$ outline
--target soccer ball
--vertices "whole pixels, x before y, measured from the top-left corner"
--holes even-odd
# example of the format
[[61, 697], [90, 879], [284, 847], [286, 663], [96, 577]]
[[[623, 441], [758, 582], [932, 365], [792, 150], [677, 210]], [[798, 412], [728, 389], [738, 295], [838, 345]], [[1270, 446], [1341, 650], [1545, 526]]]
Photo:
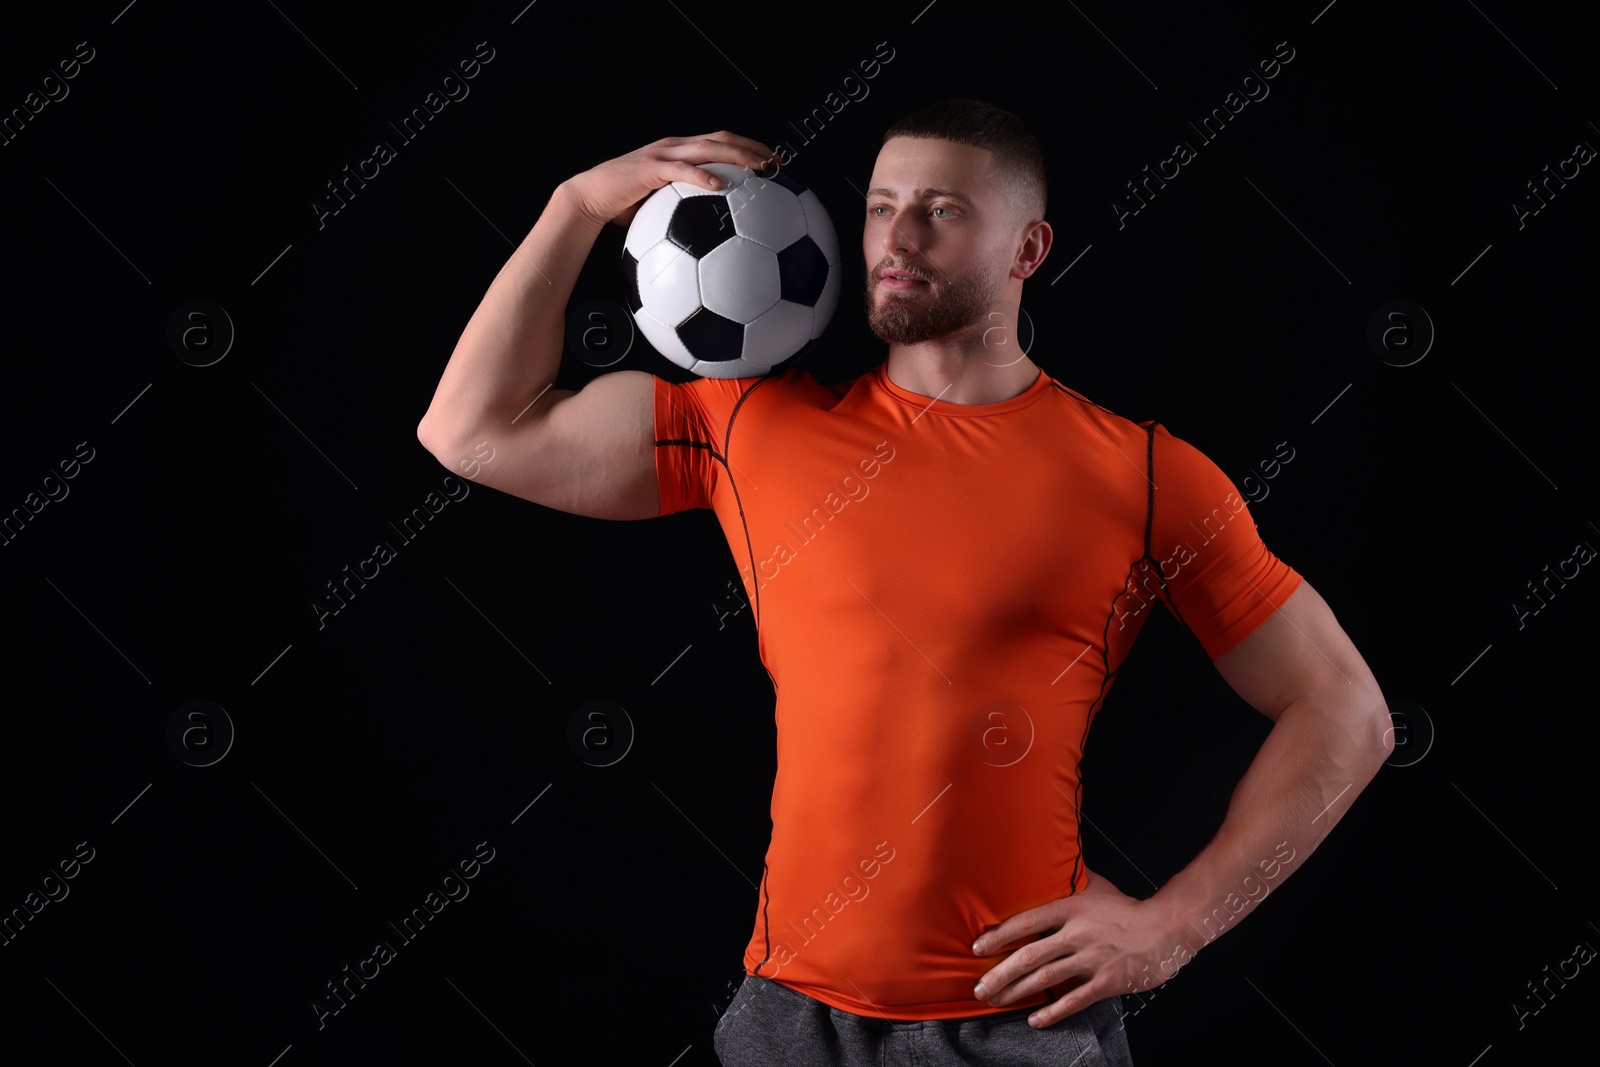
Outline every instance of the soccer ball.
[[743, 378], [764, 376], [791, 362], [826, 328], [836, 307], [841, 283], [839, 244], [833, 225], [816, 194], [782, 171], [770, 178], [731, 164], [709, 163], [700, 165], [724, 180], [721, 189], [711, 190], [675, 181], [654, 192], [640, 207], [629, 227], [623, 253], [627, 303], [641, 332], [662, 356], [704, 378]]

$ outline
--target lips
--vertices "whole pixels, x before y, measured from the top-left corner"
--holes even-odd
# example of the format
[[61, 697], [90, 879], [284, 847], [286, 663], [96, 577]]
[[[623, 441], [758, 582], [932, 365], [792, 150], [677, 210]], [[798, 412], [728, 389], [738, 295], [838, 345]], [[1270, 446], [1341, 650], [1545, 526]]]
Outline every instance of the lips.
[[879, 272], [879, 284], [887, 288], [894, 289], [909, 289], [926, 283], [926, 279], [905, 271], [890, 269]]

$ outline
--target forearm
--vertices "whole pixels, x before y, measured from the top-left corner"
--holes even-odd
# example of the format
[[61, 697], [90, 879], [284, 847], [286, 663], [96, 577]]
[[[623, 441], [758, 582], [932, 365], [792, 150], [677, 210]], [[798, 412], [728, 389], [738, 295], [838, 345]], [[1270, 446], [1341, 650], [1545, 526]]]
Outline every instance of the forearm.
[[[1352, 685], [1296, 701], [1283, 710], [1232, 797], [1225, 820], [1210, 844], [1150, 899], [1164, 908], [1169, 918], [1177, 965], [1232, 927], [1305, 862], [1377, 772], [1390, 749], [1385, 734], [1391, 722], [1377, 688]], [[1177, 950], [1187, 946], [1187, 957]]]
[[578, 275], [604, 224], [581, 212], [567, 182], [557, 187], [533, 228], [498, 273], [460, 337], [419, 427], [419, 438], [442, 442], [464, 440], [486, 426], [503, 426], [538, 413], [524, 410], [554, 381], [562, 356], [565, 309]]

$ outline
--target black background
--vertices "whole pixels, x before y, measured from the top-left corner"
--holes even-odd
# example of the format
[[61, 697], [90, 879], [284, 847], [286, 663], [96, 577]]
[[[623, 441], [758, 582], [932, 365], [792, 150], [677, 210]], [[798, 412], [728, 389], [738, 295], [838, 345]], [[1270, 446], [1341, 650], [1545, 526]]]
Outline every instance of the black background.
[[[448, 477], [414, 433], [465, 321], [559, 180], [661, 136], [727, 128], [794, 149], [792, 168], [827, 204], [845, 245], [846, 294], [811, 366], [826, 381], [862, 373], [885, 356], [859, 311], [861, 197], [884, 127], [920, 102], [971, 95], [1015, 111], [1037, 131], [1049, 159], [1055, 249], [1024, 292], [1035, 363], [1129, 418], [1158, 418], [1241, 482], [1284, 441], [1295, 451], [1251, 508], [1265, 539], [1327, 598], [1391, 700], [1419, 706], [1396, 758], [1303, 868], [1127, 1022], [1138, 1063], [1540, 1063], [1578, 1036], [1600, 990], [1590, 965], [1518, 1023], [1526, 983], [1600, 937], [1592, 854], [1594, 576], [1587, 567], [1518, 628], [1524, 584], [1600, 537], [1590, 427], [1596, 197], [1591, 164], [1518, 226], [1524, 184], [1599, 139], [1592, 46], [1576, 15], [1496, 3], [1066, 6], [1009, 12], [994, 3], [839, 5], [518, 2], [421, 8], [113, 3], [30, 8], [0, 39], [0, 108], [9, 114], [85, 41], [95, 57], [0, 149], [9, 355], [0, 514], [25, 509], [0, 546], [7, 628], [3, 911], [27, 914], [0, 950], [8, 1063], [713, 1063], [712, 1028], [739, 978], [769, 826], [773, 696], [748, 611], [717, 622], [736, 565], [710, 511], [618, 524], [566, 515], [477, 486], [403, 544], [388, 529]], [[1089, 864], [1128, 892], [1145, 896], [1203, 847], [1269, 724], [1227, 689], [1188, 634], [1157, 612], [1099, 718], [1086, 765]], [[1183, 172], [1120, 227], [1112, 202], [1284, 40], [1295, 57]], [[589, 698], [622, 704], [637, 734], [620, 763], [591, 767], [567, 743], [568, 718]], [[1368, 318], [1392, 299], [1424, 307], [1437, 335], [1422, 361], [1396, 368], [1367, 345]], [[222, 706], [237, 735], [220, 762], [191, 767], [168, 742], [168, 719], [195, 698]], [[166, 340], [174, 312], [197, 298], [224, 308], [237, 334], [221, 361], [197, 368]], [[412, 944], [389, 929], [483, 841], [494, 857]], [[410, 144], [390, 129], [482, 43], [495, 56]], [[320, 1028], [312, 1002], [383, 939], [400, 945], [395, 960]], [[383, 539], [399, 556], [321, 627], [312, 603]], [[792, 130], [883, 43], [894, 56], [808, 143]], [[598, 242], [573, 299], [621, 302], [620, 228]], [[398, 153], [342, 210], [319, 221], [313, 204], [382, 139]], [[82, 841], [94, 850], [60, 900], [31, 915], [24, 902]], [[683, 380], [640, 340], [620, 364]], [[83, 441], [94, 455], [67, 483], [44, 481]], [[576, 387], [599, 371], [569, 354], [558, 385]]]

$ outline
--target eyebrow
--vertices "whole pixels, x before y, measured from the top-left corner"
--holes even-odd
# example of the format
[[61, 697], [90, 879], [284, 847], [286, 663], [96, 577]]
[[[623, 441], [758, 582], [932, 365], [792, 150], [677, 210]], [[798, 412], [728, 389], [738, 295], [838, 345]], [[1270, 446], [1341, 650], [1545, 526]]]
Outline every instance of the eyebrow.
[[[920, 199], [943, 198], [955, 200], [969, 206], [975, 206], [974, 201], [969, 197], [953, 189], [929, 187], [915, 190], [911, 199]], [[898, 195], [892, 190], [881, 187], [873, 187], [866, 192], [868, 197], [877, 196], [891, 200], [898, 200]]]

